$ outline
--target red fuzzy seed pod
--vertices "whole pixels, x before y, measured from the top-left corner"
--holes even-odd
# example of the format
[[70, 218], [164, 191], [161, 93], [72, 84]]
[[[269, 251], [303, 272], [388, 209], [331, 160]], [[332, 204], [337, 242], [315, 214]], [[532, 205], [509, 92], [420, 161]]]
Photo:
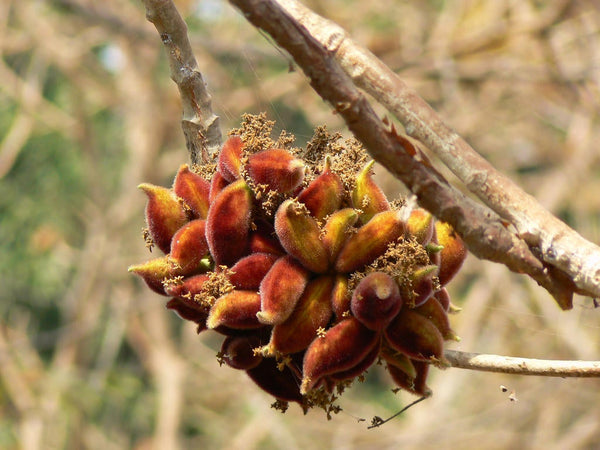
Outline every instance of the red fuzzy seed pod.
[[406, 374], [407, 378], [414, 379], [417, 375], [416, 370], [412, 362], [412, 360], [402, 353], [398, 352], [391, 348], [387, 346], [382, 346], [381, 350], [380, 355], [388, 364], [393, 366], [399, 369]]
[[360, 218], [361, 223], [367, 223], [376, 214], [381, 212], [390, 210], [390, 205], [385, 195], [379, 186], [373, 180], [371, 174], [374, 161], [370, 161], [357, 176], [356, 183], [351, 195], [353, 207], [362, 211]]
[[220, 173], [225, 180], [229, 182], [232, 182], [236, 180], [240, 177], [241, 161], [242, 152], [243, 148], [243, 144], [239, 136], [231, 136], [225, 143], [219, 155], [217, 166]]
[[429, 363], [416, 360], [412, 362], [417, 372], [417, 375], [414, 382], [415, 392], [419, 395], [427, 397], [431, 396], [432, 392], [426, 383], [430, 368], [431, 365]]
[[273, 327], [271, 338], [268, 347], [271, 353], [276, 351], [285, 354], [295, 353], [306, 349], [316, 337], [318, 329], [326, 327], [332, 315], [331, 300], [331, 294], [334, 280], [329, 276], [322, 276], [308, 283], [292, 314], [286, 321]]
[[220, 192], [226, 187], [230, 184], [219, 172], [215, 172], [211, 180], [209, 194], [209, 202], [212, 203]]
[[194, 296], [202, 293], [204, 285], [210, 278], [206, 273], [185, 278], [179, 283], [174, 283], [168, 284], [165, 288], [166, 294], [179, 298], [188, 304], [188, 305], [193, 307], [198, 304], [193, 298]]
[[443, 337], [435, 325], [425, 317], [411, 310], [403, 309], [390, 324], [385, 331], [385, 336], [390, 346], [394, 349], [405, 354], [412, 359], [437, 363], [444, 365], [446, 362], [443, 355]]
[[333, 381], [339, 381], [350, 380], [364, 373], [376, 360], [379, 354], [380, 350], [380, 345], [375, 345], [371, 351], [366, 355], [362, 361], [352, 368], [344, 371], [334, 373], [329, 376]]
[[206, 224], [205, 220], [198, 219], [188, 223], [179, 229], [173, 237], [171, 245], [171, 261], [181, 268], [182, 273], [187, 274], [192, 272], [198, 268], [202, 259], [208, 255], [208, 245], [205, 235], [205, 228]]
[[320, 238], [321, 230], [315, 219], [311, 217], [304, 206], [293, 200], [286, 200], [279, 207], [275, 215], [275, 230], [281, 244], [287, 252], [298, 260], [305, 267], [312, 272], [321, 273], [326, 272], [329, 266], [329, 259], [325, 248]]
[[441, 290], [435, 292], [433, 296], [440, 304], [444, 311], [448, 312], [450, 308], [451, 301], [450, 296], [446, 288], [442, 288]]
[[236, 289], [245, 290], [258, 290], [261, 282], [264, 277], [279, 257], [276, 255], [265, 253], [253, 253], [237, 261], [235, 265], [231, 267], [231, 274], [228, 279]]
[[189, 304], [178, 298], [173, 298], [166, 303], [166, 308], [171, 310], [175, 312], [179, 317], [185, 320], [191, 321], [196, 323], [203, 328], [199, 330], [203, 332], [206, 328], [205, 324], [208, 314], [206, 310], [200, 310], [190, 307]]
[[159, 294], [164, 295], [168, 295], [165, 291], [163, 284], [164, 280], [173, 276], [173, 267], [166, 255], [165, 257], [156, 258], [141, 264], [130, 266], [127, 270], [140, 276], [146, 283], [150, 289]]
[[257, 313], [260, 309], [260, 297], [258, 293], [251, 291], [234, 291], [219, 297], [211, 309], [205, 325], [210, 329], [214, 329], [221, 326], [237, 330], [256, 329], [263, 326], [256, 318]]
[[412, 310], [428, 319], [436, 326], [436, 327], [440, 332], [445, 340], [451, 340], [460, 341], [460, 339], [451, 328], [447, 314], [437, 299], [432, 297], [420, 306]]
[[423, 304], [429, 300], [432, 296], [434, 292], [434, 287], [432, 279], [424, 279], [426, 280], [421, 280], [413, 290], [415, 296], [411, 299], [410, 303], [410, 307], [417, 307]]
[[258, 229], [250, 233], [249, 244], [250, 253], [267, 253], [281, 256], [285, 254], [285, 251], [279, 242], [273, 230], [268, 227], [265, 227], [261, 225], [257, 225]]
[[331, 300], [332, 304], [332, 309], [336, 317], [336, 321], [341, 321], [350, 314], [351, 294], [348, 288], [348, 278], [344, 275], [336, 275], [332, 292]]
[[261, 304], [260, 311], [257, 315], [258, 319], [261, 323], [272, 325], [282, 323], [290, 316], [302, 294], [308, 281], [309, 273], [290, 256], [284, 256], [277, 260], [263, 279], [260, 285], [260, 292]]
[[413, 367], [416, 374], [413, 378], [399, 367], [391, 364], [387, 364], [387, 368], [392, 378], [397, 386], [415, 395], [429, 397], [433, 392], [426, 386], [426, 380], [429, 369], [429, 365], [430, 364], [418, 361], [414, 361], [414, 365], [418, 365], [419, 369], [418, 371]]
[[252, 369], [259, 365], [263, 359], [261, 355], [254, 351], [261, 346], [260, 337], [253, 335], [245, 336], [228, 336], [224, 341], [221, 348], [221, 353], [223, 356], [223, 361], [232, 368], [240, 370], [247, 370]]
[[[400, 388], [411, 393], [416, 394], [415, 389], [414, 380], [415, 382], [415, 375], [412, 376], [401, 368], [394, 365], [387, 363], [386, 368], [395, 384]], [[416, 375], [415, 367], [412, 368]]]
[[173, 186], [173, 190], [176, 195], [184, 200], [191, 210], [195, 218], [206, 219], [208, 213], [209, 205], [210, 183], [197, 174], [191, 171], [187, 165], [182, 165], [179, 170], [175, 178]]
[[331, 262], [335, 261], [339, 252], [349, 236], [352, 228], [358, 219], [358, 213], [353, 208], [346, 208], [335, 212], [328, 217], [323, 229], [322, 242], [327, 251]]
[[366, 327], [372, 330], [379, 331], [386, 327], [399, 312], [403, 303], [397, 283], [388, 275], [382, 272], [374, 272], [362, 279], [355, 289], [351, 301], [351, 310], [354, 316], [358, 320]]
[[243, 328], [236, 329], [228, 327], [224, 325], [220, 325], [210, 331], [214, 331], [219, 334], [228, 337], [240, 336], [244, 336], [248, 334], [249, 330], [251, 331], [255, 330], [259, 330], [259, 328], [249, 329], [241, 329]]
[[240, 180], [229, 185], [216, 197], [209, 210], [206, 226], [206, 236], [210, 252], [216, 264], [231, 266], [247, 253], [252, 207], [252, 193], [244, 181]]
[[390, 243], [394, 241], [404, 233], [405, 229], [405, 225], [401, 218], [401, 214], [397, 211], [386, 211], [377, 214], [366, 224], [357, 230], [357, 232], [349, 237], [339, 253], [335, 265], [336, 272], [348, 273], [361, 269], [372, 262], [379, 256], [384, 253]]
[[274, 358], [265, 358], [258, 366], [247, 371], [248, 376], [262, 389], [269, 394], [282, 401], [292, 401], [302, 403], [302, 396], [299, 390], [297, 377], [288, 367], [284, 367], [283, 370], [279, 370], [278, 364]]
[[331, 162], [329, 157], [327, 157], [325, 170], [316, 178], [298, 195], [297, 200], [305, 205], [313, 217], [320, 220], [339, 209], [342, 201], [344, 186], [339, 176], [330, 169]]
[[323, 337], [315, 339], [306, 351], [303, 363], [303, 378], [301, 386], [301, 393], [306, 393], [318, 385], [322, 378], [328, 375], [349, 370], [361, 363], [369, 354], [379, 341], [379, 334], [368, 329], [354, 318], [349, 318], [329, 329]]
[[408, 232], [413, 236], [414, 236], [419, 244], [424, 245], [430, 242], [433, 236], [434, 226], [434, 218], [428, 211], [419, 208], [412, 211], [406, 223]]
[[170, 246], [172, 238], [179, 228], [189, 220], [182, 205], [179, 200], [170, 189], [146, 183], [137, 186], [148, 195], [148, 202], [146, 208], [146, 219], [151, 237], [156, 246], [166, 254], [170, 252]]
[[416, 307], [422, 305], [431, 298], [434, 292], [434, 284], [433, 280], [438, 272], [438, 267], [434, 265], [429, 265], [416, 269], [413, 274], [412, 287], [413, 294], [415, 294], [411, 301], [411, 307]]
[[436, 222], [436, 231], [438, 243], [443, 246], [441, 253], [441, 259], [438, 277], [439, 281], [442, 286], [446, 285], [456, 274], [462, 265], [467, 255], [467, 249], [462, 240], [449, 224], [442, 222]]
[[290, 192], [301, 184], [304, 176], [304, 163], [300, 160], [295, 158], [288, 150], [278, 149], [266, 150], [250, 155], [248, 159], [247, 170], [254, 183], [266, 185], [268, 189], [283, 193]]

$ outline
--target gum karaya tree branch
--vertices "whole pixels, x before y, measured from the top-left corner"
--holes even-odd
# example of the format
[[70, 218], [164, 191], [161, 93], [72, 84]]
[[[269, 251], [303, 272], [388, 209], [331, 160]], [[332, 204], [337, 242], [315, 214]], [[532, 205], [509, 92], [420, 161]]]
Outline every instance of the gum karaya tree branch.
[[192, 165], [210, 162], [212, 156], [218, 152], [222, 144], [221, 131], [218, 117], [212, 112], [211, 98], [193, 53], [187, 33], [187, 26], [171, 0], [143, 0], [146, 10], [146, 18], [154, 24], [167, 51], [170, 67], [171, 77], [178, 87], [182, 101], [183, 114], [181, 123]]
[[[571, 309], [573, 293], [600, 298], [600, 248], [589, 242], [548, 212], [506, 177], [499, 173], [443, 122], [418, 94], [406, 86], [395, 74], [373, 55], [353, 42], [340, 27], [320, 17], [293, 0], [230, 0], [252, 24], [270, 35], [279, 46], [287, 51], [306, 75], [315, 91], [343, 117], [348, 127], [374, 158], [410, 189], [420, 205], [453, 227], [463, 239], [470, 251], [478, 257], [503, 264], [514, 272], [527, 274], [551, 293], [562, 309]], [[211, 111], [211, 100], [191, 49], [187, 35], [187, 28], [171, 0], [144, 0], [148, 18], [155, 26], [168, 52], [172, 77], [179, 89], [183, 105], [182, 125], [192, 164], [210, 161], [222, 146], [217, 116]], [[446, 350], [444, 356], [452, 367], [527, 375], [590, 377], [600, 376], [600, 362], [529, 360]], [[420, 149], [421, 144], [432, 150], [483, 203], [478, 202], [464, 195], [439, 173]], [[368, 92], [400, 120], [410, 138], [396, 131], [390, 123], [379, 118], [358, 86]]]

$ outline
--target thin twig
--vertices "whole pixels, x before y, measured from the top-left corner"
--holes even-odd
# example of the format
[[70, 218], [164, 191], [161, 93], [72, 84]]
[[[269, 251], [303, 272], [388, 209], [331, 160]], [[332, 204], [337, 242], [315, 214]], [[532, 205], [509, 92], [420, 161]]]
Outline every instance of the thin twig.
[[453, 367], [474, 370], [492, 372], [534, 376], [563, 377], [592, 378], [600, 377], [600, 361], [543, 360], [517, 357], [511, 357], [487, 354], [472, 353], [452, 350], [445, 350], [444, 355]]
[[366, 428], [371, 429], [379, 427], [393, 419], [401, 414], [413, 406], [430, 397], [427, 396], [423, 396], [409, 404], [396, 413], [384, 420], [377, 416], [374, 417], [371, 425]]
[[182, 127], [192, 164], [205, 163], [211, 161], [211, 156], [219, 151], [222, 139], [218, 116], [213, 113], [211, 105], [211, 99], [193, 53], [187, 34], [187, 26], [171, 0], [143, 0], [146, 10], [147, 19], [154, 24], [168, 52], [171, 73], [171, 77], [178, 86], [183, 106]]
[[425, 101], [372, 53], [356, 44], [340, 26], [319, 16], [294, 0], [280, 0], [281, 5], [325, 47], [355, 83], [379, 101], [403, 123], [408, 134], [426, 144], [473, 193], [498, 214], [515, 226], [520, 237], [533, 249], [536, 256], [546, 263], [563, 271], [575, 284], [577, 292], [594, 297], [600, 296], [600, 247], [588, 241], [545, 209], [531, 196], [526, 193], [507, 177], [498, 171], [447, 125]]
[[332, 55], [301, 25], [275, 2], [268, 0], [231, 0], [255, 26], [269, 33], [280, 46], [288, 51], [309, 78], [312, 86], [319, 95], [335, 107], [353, 133], [367, 148], [375, 160], [381, 163], [400, 180], [417, 196], [419, 203], [439, 218], [453, 225], [476, 256], [504, 264], [515, 272], [528, 274], [549, 291], [564, 309], [572, 308], [573, 283], [565, 277], [558, 277], [544, 266], [530, 250], [526, 243], [510, 232], [500, 218], [494, 212], [470, 199], [448, 183], [431, 165], [410, 142], [381, 121], [369, 103], [335, 61]]

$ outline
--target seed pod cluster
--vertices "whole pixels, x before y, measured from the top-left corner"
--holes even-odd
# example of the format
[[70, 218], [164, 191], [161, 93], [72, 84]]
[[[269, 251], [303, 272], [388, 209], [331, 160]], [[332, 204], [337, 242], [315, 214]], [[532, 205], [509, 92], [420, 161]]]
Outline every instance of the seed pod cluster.
[[444, 341], [457, 338], [447, 318], [452, 306], [445, 286], [458, 271], [467, 254], [460, 237], [447, 224], [439, 223], [425, 210], [417, 209], [408, 214], [390, 202], [372, 177], [372, 165], [356, 147], [346, 149], [320, 129], [304, 154], [277, 147], [248, 121], [225, 143], [213, 173], [196, 172], [185, 165], [178, 171], [172, 189], [145, 184], [139, 187], [148, 195], [146, 241], [162, 250], [166, 255], [129, 268], [157, 293], [171, 297], [166, 306], [184, 319], [197, 323], [198, 331], [212, 330], [225, 336], [219, 359], [228, 366], [245, 371], [258, 386], [275, 397], [279, 403], [298, 402], [305, 410], [316, 405], [330, 411], [334, 391], [360, 376], [378, 359], [383, 362], [397, 387], [419, 395], [429, 395], [426, 380], [430, 365], [445, 367]]

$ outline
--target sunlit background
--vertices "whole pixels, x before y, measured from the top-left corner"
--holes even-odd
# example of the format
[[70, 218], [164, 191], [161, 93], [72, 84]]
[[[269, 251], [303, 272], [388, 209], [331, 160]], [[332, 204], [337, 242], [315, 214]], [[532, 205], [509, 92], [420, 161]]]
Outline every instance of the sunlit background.
[[[273, 399], [255, 387], [245, 374], [219, 365], [215, 357], [221, 342], [209, 333], [196, 336], [195, 327], [164, 309], [165, 298], [152, 293], [127, 271], [127, 266], [149, 258], [141, 234], [145, 196], [135, 186], [144, 181], [167, 186], [187, 154], [180, 126], [180, 102], [161, 43], [139, 0], [2, 0], [0, 12], [0, 447], [120, 449], [222, 448], [241, 449], [372, 448], [443, 449], [496, 448], [593, 449], [600, 445], [600, 380], [509, 376], [461, 370], [433, 371], [429, 382], [435, 395], [379, 429], [365, 429], [374, 414], [386, 418], [414, 399], [408, 393], [392, 394], [392, 383], [382, 368], [371, 370], [365, 383], [354, 386], [339, 402], [344, 410], [330, 421], [317, 409], [306, 416], [293, 404], [285, 415], [270, 408]], [[600, 243], [600, 5], [596, 1], [418, 0], [372, 2], [330, 0], [305, 2], [317, 12], [339, 23], [397, 72], [485, 157], [588, 239]], [[191, 40], [225, 130], [238, 125], [242, 112], [265, 112], [304, 143], [320, 123], [345, 133], [341, 120], [321, 101], [298, 70], [290, 72], [290, 59], [248, 24], [226, 1], [177, 1], [189, 25]], [[562, 313], [544, 289], [501, 266], [471, 257], [449, 289], [463, 312], [450, 318], [462, 341], [450, 346], [460, 350], [539, 358], [600, 360], [600, 311], [590, 299], [577, 297], [573, 311]], [[377, 172], [392, 198], [403, 188], [380, 167]]]

